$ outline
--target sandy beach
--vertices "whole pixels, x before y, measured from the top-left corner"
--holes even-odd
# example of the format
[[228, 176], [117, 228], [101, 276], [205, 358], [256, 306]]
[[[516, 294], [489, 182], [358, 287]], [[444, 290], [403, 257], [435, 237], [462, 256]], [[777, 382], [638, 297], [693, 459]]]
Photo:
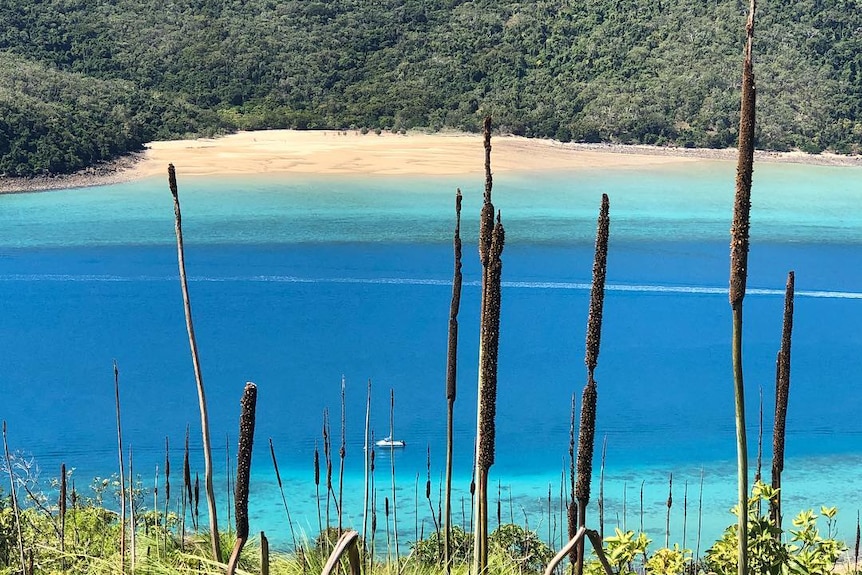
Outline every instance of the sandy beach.
[[[0, 192], [31, 191], [89, 186], [129, 181], [165, 174], [168, 163], [173, 163], [182, 176], [197, 176], [294, 173], [301, 174], [413, 175], [482, 174], [484, 157], [481, 135], [452, 132], [399, 134], [350, 131], [309, 131], [273, 130], [231, 134], [220, 138], [153, 142], [147, 145], [145, 151], [110, 164], [69, 176], [31, 179], [0, 178]], [[735, 161], [735, 149], [720, 150], [602, 144], [581, 144], [499, 135], [492, 139], [492, 166], [495, 173], [516, 170], [574, 170], [592, 168], [634, 169], [644, 167], [679, 164], [708, 160]], [[798, 152], [778, 153], [758, 152], [756, 161], [862, 166], [862, 158], [829, 154], [811, 155]]]

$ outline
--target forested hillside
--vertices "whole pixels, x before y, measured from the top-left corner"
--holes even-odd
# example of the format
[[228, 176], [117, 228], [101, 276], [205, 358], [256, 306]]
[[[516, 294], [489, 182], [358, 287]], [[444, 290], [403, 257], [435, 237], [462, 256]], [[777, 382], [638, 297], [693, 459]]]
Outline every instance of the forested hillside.
[[[0, 0], [0, 174], [23, 175], [65, 172], [136, 149], [149, 140], [254, 128], [457, 128], [477, 131], [481, 117], [490, 113], [501, 130], [522, 135], [572, 140], [724, 147], [735, 144], [743, 30], [747, 0], [568, 0], [516, 2], [505, 0], [45, 0]], [[760, 5], [755, 48], [758, 82], [759, 148], [854, 152], [862, 145], [862, 11], [859, 0], [771, 0]]]

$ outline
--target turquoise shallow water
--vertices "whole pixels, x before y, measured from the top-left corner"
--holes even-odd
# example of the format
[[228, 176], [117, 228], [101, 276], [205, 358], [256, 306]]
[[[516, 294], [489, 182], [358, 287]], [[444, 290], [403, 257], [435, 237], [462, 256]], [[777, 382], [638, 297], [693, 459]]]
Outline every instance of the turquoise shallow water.
[[[397, 457], [399, 528], [405, 540], [415, 538], [415, 478], [424, 497], [426, 448], [431, 447], [433, 492], [443, 469], [445, 344], [451, 277], [451, 236], [454, 188], [462, 187], [464, 199], [465, 269], [456, 432], [457, 502], [468, 486], [475, 421], [475, 368], [479, 269], [474, 248], [482, 182], [452, 178], [336, 177], [183, 179], [180, 171], [188, 270], [215, 437], [235, 439], [238, 398], [246, 379], [260, 384], [260, 400], [252, 493], [252, 530], [264, 529], [279, 546], [289, 541], [265, 439], [273, 438], [295, 521], [311, 536], [318, 528], [310, 462], [325, 406], [337, 427], [341, 375], [347, 377], [346, 513], [353, 525], [361, 514], [362, 429], [366, 380], [375, 382], [372, 426], [379, 437], [388, 431], [388, 390], [396, 392], [396, 430], [409, 444]], [[623, 522], [622, 497], [626, 493], [626, 527], [639, 527], [639, 489], [644, 482], [644, 525], [655, 541], [663, 541], [668, 473], [675, 473], [672, 539], [683, 540], [683, 488], [689, 482], [685, 542], [692, 548], [701, 469], [704, 475], [704, 539], [711, 541], [732, 518], [727, 511], [735, 499], [733, 412], [729, 359], [730, 316], [726, 293], [733, 163], [707, 161], [696, 168], [542, 174], [496, 174], [494, 199], [506, 226], [497, 457], [491, 482], [500, 481], [502, 518], [527, 522], [559, 545], [558, 514], [547, 515], [548, 487], [558, 508], [560, 475], [567, 455], [570, 398], [584, 386], [583, 350], [596, 214], [601, 192], [610, 194], [612, 221], [604, 331], [599, 366], [599, 435], [609, 439], [605, 491], [608, 528]], [[127, 184], [59, 192], [0, 196], [0, 300], [2, 304], [0, 379], [12, 447], [34, 455], [47, 477], [64, 460], [83, 483], [116, 467], [111, 360], [120, 362], [126, 442], [132, 444], [145, 487], [163, 459], [164, 438], [169, 435], [176, 469], [186, 423], [197, 426], [196, 404], [176, 270], [172, 205], [165, 181], [155, 179]], [[785, 273], [796, 269], [798, 290], [785, 483], [789, 510], [838, 504], [843, 535], [852, 537], [861, 455], [858, 380], [862, 315], [862, 209], [858, 200], [862, 170], [765, 164], [756, 168], [753, 202], [751, 267], [746, 312], [746, 370], [752, 463], [756, 440], [757, 388], [762, 387], [768, 429]], [[387, 455], [381, 454], [377, 477], [380, 503], [391, 487]], [[431, 529], [427, 502], [420, 501], [419, 531]]]

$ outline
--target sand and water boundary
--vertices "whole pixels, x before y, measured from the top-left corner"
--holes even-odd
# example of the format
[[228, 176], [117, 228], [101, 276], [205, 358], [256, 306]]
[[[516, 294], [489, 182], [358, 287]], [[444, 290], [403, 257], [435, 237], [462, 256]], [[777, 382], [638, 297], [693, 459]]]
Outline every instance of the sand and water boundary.
[[[431, 176], [481, 174], [484, 168], [484, 155], [481, 135], [456, 132], [425, 133], [412, 131], [406, 134], [324, 130], [315, 131], [269, 130], [236, 133], [217, 138], [152, 142], [141, 152], [69, 176], [32, 178], [0, 178], [0, 192], [26, 192], [96, 186], [126, 182], [165, 174], [168, 163], [173, 163], [183, 176], [290, 174], [425, 175]], [[735, 161], [736, 149], [697, 149], [635, 145], [564, 143], [551, 140], [499, 135], [492, 139], [493, 172], [595, 169], [632, 169], [683, 164], [701, 161]], [[839, 166], [862, 166], [862, 157], [831, 154], [812, 155], [800, 152], [757, 152], [756, 162], [784, 162]]]

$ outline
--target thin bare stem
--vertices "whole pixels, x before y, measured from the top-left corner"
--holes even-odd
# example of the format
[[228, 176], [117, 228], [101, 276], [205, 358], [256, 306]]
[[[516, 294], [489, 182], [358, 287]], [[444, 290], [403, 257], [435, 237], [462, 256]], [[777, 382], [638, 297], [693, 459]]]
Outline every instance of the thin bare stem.
[[60, 491], [58, 503], [60, 518], [60, 551], [63, 558], [61, 564], [63, 572], [66, 570], [65, 545], [65, 529], [67, 506], [67, 479], [65, 462], [61, 464], [60, 479]]
[[[390, 444], [391, 483], [392, 491], [392, 506], [393, 528], [393, 535], [395, 550], [395, 554], [396, 572], [400, 572], [400, 563], [398, 538], [397, 515], [396, 482], [395, 459], [394, 440]], [[394, 439], [394, 389], [390, 389], [390, 439]], [[387, 513], [387, 526], [388, 524], [388, 511]]]
[[604, 508], [604, 474], [606, 461], [607, 443], [607, 435], [605, 435], [603, 439], [600, 470], [599, 495], [598, 503], [599, 521], [599, 533], [601, 538], [604, 539], [604, 525], [605, 521]]
[[269, 444], [271, 456], [281, 497], [288, 522], [293, 544], [294, 551], [298, 553], [299, 549], [291, 516], [289, 510], [277, 462], [274, 448], [272, 438], [269, 438]]
[[701, 470], [700, 481], [698, 511], [697, 535], [696, 539], [695, 562], [698, 562], [700, 557], [699, 553], [701, 541], [703, 512], [703, 495], [704, 473], [703, 467]]
[[129, 507], [129, 530], [130, 572], [134, 574], [136, 567], [136, 521], [134, 501], [134, 482], [133, 459], [133, 450], [130, 444], [128, 457], [129, 479], [128, 493]]
[[170, 164], [168, 168], [169, 187], [173, 196], [175, 216], [175, 229], [177, 240], [178, 263], [186, 323], [199, 401], [205, 469], [205, 479], [210, 527], [210, 534], [213, 557], [214, 561], [221, 561], [221, 554], [217, 515], [216, 501], [214, 491], [211, 446], [207, 407], [202, 374], [192, 318], [192, 314], [185, 267], [181, 212], [174, 165]]
[[673, 475], [671, 472], [669, 479], [669, 489], [667, 503], [666, 528], [666, 536], [665, 547], [668, 548], [669, 546], [670, 532], [670, 520], [672, 504], [673, 500], [672, 495]]
[[165, 438], [165, 464], [164, 468], [165, 480], [165, 510], [164, 512], [165, 526], [163, 546], [167, 554], [168, 520], [168, 514], [171, 495], [170, 472], [169, 441], [168, 435]]
[[113, 367], [115, 390], [116, 424], [117, 428], [118, 442], [119, 475], [120, 481], [120, 505], [121, 509], [120, 516], [121, 521], [120, 538], [120, 572], [125, 573], [126, 541], [126, 497], [125, 464], [124, 459], [120, 407], [118, 367], [116, 361], [113, 361]]
[[345, 398], [345, 391], [346, 383], [344, 375], [342, 375], [341, 386], [341, 442], [339, 452], [339, 480], [338, 503], [338, 536], [341, 537], [343, 530], [343, 514], [342, 512], [343, 506], [344, 465], [346, 454], [346, 439], [345, 435], [346, 431]]
[[10, 482], [10, 493], [17, 532], [18, 545], [19, 551], [22, 574], [27, 574], [24, 545], [20, 514], [17, 498], [17, 492], [15, 484], [15, 479], [8, 447], [7, 434], [7, 423], [3, 419], [2, 426], [2, 430], [5, 460]]
[[369, 378], [367, 386], [366, 411], [365, 418], [364, 445], [363, 457], [364, 475], [363, 512], [362, 540], [364, 544], [367, 540], [368, 515], [369, 501], [369, 465], [370, 461], [369, 440], [369, 436], [371, 409], [371, 402], [372, 382]]

